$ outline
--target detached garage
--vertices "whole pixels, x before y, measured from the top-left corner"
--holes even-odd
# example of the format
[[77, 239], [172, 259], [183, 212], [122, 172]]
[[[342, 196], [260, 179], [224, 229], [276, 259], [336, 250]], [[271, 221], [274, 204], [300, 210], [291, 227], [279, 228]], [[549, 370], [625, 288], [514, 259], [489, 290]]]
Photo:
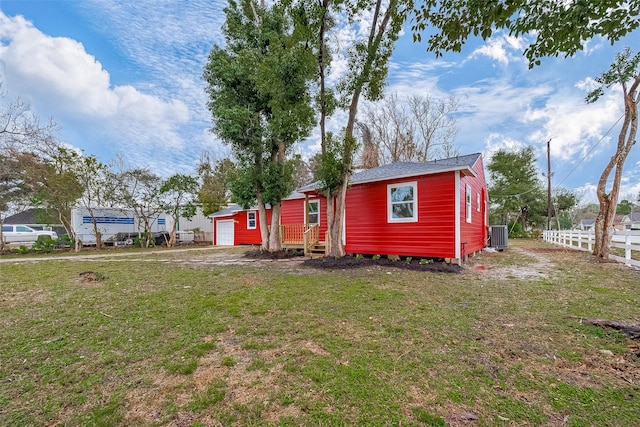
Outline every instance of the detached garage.
[[[236, 204], [232, 204], [224, 209], [213, 214], [213, 231], [214, 233], [213, 244], [218, 246], [251, 245], [260, 245], [262, 240], [260, 234], [259, 213], [256, 207], [249, 210], [243, 210], [242, 207]], [[271, 218], [270, 208], [267, 212], [267, 221], [270, 222]]]

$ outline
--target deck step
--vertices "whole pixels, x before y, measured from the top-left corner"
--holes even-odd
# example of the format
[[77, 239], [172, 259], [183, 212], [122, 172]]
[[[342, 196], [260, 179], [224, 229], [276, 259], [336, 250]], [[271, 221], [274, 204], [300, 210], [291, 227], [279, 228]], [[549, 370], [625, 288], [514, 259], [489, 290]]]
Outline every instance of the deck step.
[[319, 256], [324, 256], [325, 254], [326, 248], [325, 244], [316, 244], [309, 248], [308, 254], [313, 258]]

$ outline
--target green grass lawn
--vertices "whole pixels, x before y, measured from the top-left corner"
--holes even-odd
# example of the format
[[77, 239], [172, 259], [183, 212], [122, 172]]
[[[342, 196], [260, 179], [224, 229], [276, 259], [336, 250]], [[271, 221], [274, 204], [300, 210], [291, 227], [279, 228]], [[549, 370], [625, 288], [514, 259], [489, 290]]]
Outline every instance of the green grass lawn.
[[[563, 250], [537, 241], [511, 241], [508, 252], [486, 253], [474, 258], [462, 274], [428, 273], [376, 267], [328, 271], [299, 266], [295, 261], [219, 265], [219, 260], [229, 260], [219, 250], [146, 255], [141, 253], [111, 259], [63, 260], [0, 264], [0, 426], [70, 425], [95, 426], [217, 426], [308, 425], [435, 426], [454, 425], [637, 426], [640, 419], [640, 349], [618, 332], [584, 325], [581, 319], [608, 319], [640, 323], [640, 272], [616, 264], [595, 262], [587, 253]], [[472, 264], [489, 267], [475, 272]]]

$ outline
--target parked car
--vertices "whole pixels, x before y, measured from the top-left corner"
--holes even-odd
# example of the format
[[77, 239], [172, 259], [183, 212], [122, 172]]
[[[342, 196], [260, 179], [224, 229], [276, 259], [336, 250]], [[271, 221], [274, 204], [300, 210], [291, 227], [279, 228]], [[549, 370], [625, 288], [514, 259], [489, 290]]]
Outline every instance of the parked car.
[[40, 236], [48, 236], [57, 241], [58, 237], [57, 232], [50, 230], [35, 230], [29, 226], [23, 225], [4, 224], [2, 227], [2, 238], [5, 243], [26, 242], [36, 242]]

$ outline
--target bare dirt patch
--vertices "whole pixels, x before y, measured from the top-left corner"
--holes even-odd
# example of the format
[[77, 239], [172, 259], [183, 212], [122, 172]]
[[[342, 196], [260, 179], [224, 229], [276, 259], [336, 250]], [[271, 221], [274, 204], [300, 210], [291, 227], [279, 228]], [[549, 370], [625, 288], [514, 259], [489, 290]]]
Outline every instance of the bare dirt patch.
[[[158, 373], [148, 387], [139, 387], [126, 395], [127, 407], [126, 420], [137, 420], [147, 423], [155, 423], [165, 421], [167, 416], [171, 416], [170, 426], [190, 425], [196, 421], [204, 421], [208, 419], [210, 412], [205, 410], [197, 414], [187, 408], [194, 395], [203, 394], [213, 384], [224, 384], [225, 395], [223, 400], [216, 406], [230, 409], [235, 406], [256, 404], [262, 407], [262, 416], [267, 422], [276, 423], [283, 417], [297, 417], [302, 413], [301, 409], [292, 404], [282, 405], [274, 397], [280, 389], [282, 380], [287, 374], [283, 368], [283, 355], [289, 353], [288, 349], [245, 350], [232, 331], [218, 335], [215, 341], [216, 349], [208, 352], [198, 360], [198, 366], [192, 375], [184, 375], [170, 374], [164, 371]], [[293, 346], [299, 349], [307, 350], [316, 355], [327, 356], [331, 354], [315, 342], [307, 341]], [[176, 414], [163, 414], [162, 410], [168, 406], [168, 402], [172, 402], [179, 408]], [[260, 359], [265, 367], [255, 369], [252, 364]]]

